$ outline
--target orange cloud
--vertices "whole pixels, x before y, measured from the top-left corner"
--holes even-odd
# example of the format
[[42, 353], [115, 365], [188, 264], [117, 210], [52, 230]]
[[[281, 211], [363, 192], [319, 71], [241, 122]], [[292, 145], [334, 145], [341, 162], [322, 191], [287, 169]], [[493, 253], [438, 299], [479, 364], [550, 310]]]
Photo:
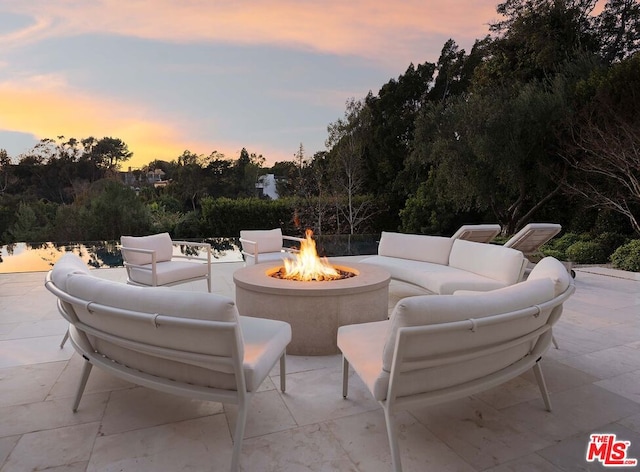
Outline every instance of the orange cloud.
[[237, 158], [243, 145], [251, 152], [261, 153], [272, 162], [284, 159], [281, 152], [258, 143], [208, 142], [189, 139], [188, 134], [181, 131], [188, 126], [159, 118], [156, 113], [140, 103], [123, 103], [110, 99], [89, 96], [65, 88], [63, 79], [56, 76], [38, 76], [19, 83], [9, 82], [0, 83], [0, 129], [21, 132], [27, 131], [37, 139], [54, 138], [60, 135], [80, 139], [93, 136], [99, 139], [105, 136], [116, 137], [123, 140], [134, 154], [125, 166], [140, 167], [155, 159], [171, 161], [187, 150], [199, 154], [207, 155], [216, 150], [231, 159]]

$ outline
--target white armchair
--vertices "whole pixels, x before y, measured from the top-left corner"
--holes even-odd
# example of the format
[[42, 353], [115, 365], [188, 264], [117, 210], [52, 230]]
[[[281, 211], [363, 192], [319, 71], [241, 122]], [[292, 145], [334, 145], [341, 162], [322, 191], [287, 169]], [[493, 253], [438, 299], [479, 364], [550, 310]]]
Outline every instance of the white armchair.
[[281, 260], [291, 257], [296, 250], [285, 246], [284, 243], [285, 240], [297, 242], [299, 244], [304, 239], [296, 237], [283, 235], [280, 228], [269, 230], [242, 230], [240, 233], [240, 240], [242, 247], [242, 251], [246, 264], [248, 265]]
[[[169, 286], [203, 279], [207, 281], [208, 292], [211, 292], [211, 244], [182, 241], [173, 241], [167, 232], [154, 235], [141, 237], [121, 236], [121, 250], [127, 274], [127, 283], [132, 285], [149, 286]], [[173, 255], [174, 244], [206, 251], [206, 257], [186, 255]]]

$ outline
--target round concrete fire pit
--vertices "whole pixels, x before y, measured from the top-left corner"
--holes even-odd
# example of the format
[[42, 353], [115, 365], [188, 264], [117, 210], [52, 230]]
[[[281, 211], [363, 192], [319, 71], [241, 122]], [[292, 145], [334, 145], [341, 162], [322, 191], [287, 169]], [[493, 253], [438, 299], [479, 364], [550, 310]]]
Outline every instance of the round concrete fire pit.
[[280, 269], [281, 263], [252, 265], [238, 270], [234, 274], [234, 281], [236, 288], [236, 304], [241, 315], [252, 316], [285, 321], [292, 326], [292, 340], [286, 352], [293, 355], [326, 355], [338, 353], [336, 340], [338, 327], [343, 325], [383, 320], [388, 318], [388, 287], [391, 276], [385, 270], [366, 264], [351, 263], [333, 265], [339, 269], [354, 272], [356, 276], [340, 280], [307, 282], [277, 279], [268, 275]]

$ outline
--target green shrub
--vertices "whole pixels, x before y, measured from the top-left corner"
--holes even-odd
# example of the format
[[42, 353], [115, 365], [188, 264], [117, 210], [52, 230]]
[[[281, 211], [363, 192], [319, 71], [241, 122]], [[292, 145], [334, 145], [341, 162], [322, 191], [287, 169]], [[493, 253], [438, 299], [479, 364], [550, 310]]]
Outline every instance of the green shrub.
[[640, 239], [635, 239], [618, 248], [611, 256], [611, 260], [613, 267], [618, 269], [636, 272], [640, 272]]
[[581, 236], [575, 233], [566, 233], [560, 237], [552, 239], [550, 242], [541, 247], [541, 252], [546, 256], [552, 256], [559, 260], [570, 260], [566, 253], [568, 248], [581, 240]]
[[600, 264], [608, 262], [608, 255], [601, 244], [596, 241], [578, 241], [567, 248], [566, 252], [567, 260], [580, 264]]
[[607, 256], [607, 260], [612, 255], [615, 250], [626, 243], [628, 239], [625, 235], [613, 232], [605, 232], [598, 235], [594, 240], [600, 245]]

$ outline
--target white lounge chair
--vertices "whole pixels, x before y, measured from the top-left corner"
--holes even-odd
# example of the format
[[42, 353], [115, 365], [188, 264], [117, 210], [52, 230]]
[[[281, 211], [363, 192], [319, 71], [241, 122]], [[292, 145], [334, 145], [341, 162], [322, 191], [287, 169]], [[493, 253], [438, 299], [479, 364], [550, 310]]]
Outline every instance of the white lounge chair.
[[488, 243], [491, 241], [500, 233], [501, 229], [500, 225], [496, 224], [480, 224], [476, 225], [462, 225], [451, 237], [451, 239], [460, 239], [482, 243]]
[[519, 250], [528, 258], [538, 254], [540, 247], [550, 240], [560, 232], [562, 228], [560, 224], [544, 223], [529, 223], [517, 233], [510, 238], [503, 246]]
[[298, 244], [304, 239], [296, 237], [283, 235], [280, 227], [272, 230], [242, 230], [240, 233], [240, 240], [242, 247], [242, 251], [246, 264], [249, 265], [280, 260], [291, 257], [295, 250], [284, 246], [284, 240], [297, 242]]

